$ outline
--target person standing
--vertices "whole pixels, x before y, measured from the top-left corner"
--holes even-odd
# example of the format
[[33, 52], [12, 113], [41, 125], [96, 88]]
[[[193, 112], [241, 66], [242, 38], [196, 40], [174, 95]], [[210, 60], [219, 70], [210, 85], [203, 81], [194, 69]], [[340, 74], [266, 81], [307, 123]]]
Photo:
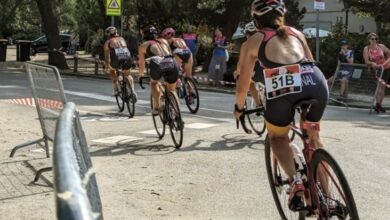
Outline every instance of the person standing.
[[76, 52], [78, 48], [79, 44], [79, 35], [76, 31], [72, 31], [71, 37], [70, 38], [69, 51], [69, 55], [74, 55]]
[[[364, 61], [368, 65], [377, 72], [377, 78], [381, 77], [384, 82], [389, 83], [390, 77], [390, 50], [384, 45], [378, 43], [378, 35], [374, 33], [370, 33], [367, 37], [368, 45], [364, 47], [363, 53]], [[382, 103], [385, 95], [385, 91], [386, 85], [379, 83], [376, 95], [376, 104], [373, 109], [378, 113], [382, 112], [384, 113], [387, 111], [382, 107]], [[383, 73], [380, 77], [381, 70], [383, 67]]]
[[215, 31], [214, 46], [212, 58], [209, 67], [208, 71], [208, 75], [209, 79], [211, 79], [215, 81], [220, 81], [227, 70], [227, 57], [226, 52], [227, 46], [226, 37], [222, 34], [221, 30], [217, 28]]
[[193, 28], [190, 24], [187, 29], [187, 32], [182, 34], [183, 39], [185, 42], [190, 51], [191, 51], [194, 63], [195, 66], [197, 64], [196, 60], [196, 56], [198, 48], [197, 36], [196, 33], [193, 32]]

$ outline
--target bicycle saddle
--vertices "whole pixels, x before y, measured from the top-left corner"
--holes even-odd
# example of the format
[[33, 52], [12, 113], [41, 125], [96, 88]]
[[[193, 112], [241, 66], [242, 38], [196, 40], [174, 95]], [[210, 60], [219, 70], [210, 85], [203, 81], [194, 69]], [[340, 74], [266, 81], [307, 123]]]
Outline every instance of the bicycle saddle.
[[307, 109], [312, 105], [317, 103], [319, 102], [315, 99], [303, 99], [305, 100], [298, 101], [298, 102], [294, 104], [294, 109]]

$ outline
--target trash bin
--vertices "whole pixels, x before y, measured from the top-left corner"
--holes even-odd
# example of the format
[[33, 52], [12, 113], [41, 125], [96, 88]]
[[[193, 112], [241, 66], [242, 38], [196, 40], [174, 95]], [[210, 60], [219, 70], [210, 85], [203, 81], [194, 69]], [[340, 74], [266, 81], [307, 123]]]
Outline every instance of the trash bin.
[[5, 62], [6, 60], [7, 48], [8, 40], [6, 39], [0, 39], [0, 62]]
[[21, 62], [28, 61], [30, 60], [31, 42], [32, 43], [31, 41], [23, 40], [19, 40], [17, 41], [16, 42], [16, 53], [17, 61], [23, 61]]

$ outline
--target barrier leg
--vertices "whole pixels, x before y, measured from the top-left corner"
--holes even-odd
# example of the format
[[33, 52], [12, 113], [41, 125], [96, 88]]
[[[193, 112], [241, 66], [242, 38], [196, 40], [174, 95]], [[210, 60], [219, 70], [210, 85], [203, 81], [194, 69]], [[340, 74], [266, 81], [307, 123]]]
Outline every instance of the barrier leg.
[[372, 103], [370, 107], [369, 114], [372, 114], [373, 107], [375, 106], [376, 102], [376, 98], [377, 94], [379, 91], [380, 82], [378, 80], [377, 85], [377, 87], [375, 93], [373, 97]]
[[15, 156], [14, 155], [17, 150], [31, 145], [40, 143], [44, 141], [45, 143], [45, 150], [47, 151], [46, 155], [48, 155], [48, 146], [47, 139], [44, 137], [37, 140], [33, 141], [32, 141], [22, 144], [15, 146], [12, 150], [10, 156], [11, 158]]
[[33, 182], [34, 183], [38, 181], [42, 174], [42, 173], [52, 171], [53, 168], [51, 167], [45, 167], [47, 168], [43, 168], [37, 171], [35, 176]]

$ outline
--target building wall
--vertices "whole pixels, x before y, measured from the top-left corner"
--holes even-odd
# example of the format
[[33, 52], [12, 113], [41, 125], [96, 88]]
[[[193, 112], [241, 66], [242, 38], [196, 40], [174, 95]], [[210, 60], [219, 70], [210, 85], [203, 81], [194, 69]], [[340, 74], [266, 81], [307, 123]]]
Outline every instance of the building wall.
[[[346, 22], [347, 13], [343, 10], [344, 8], [344, 4], [338, 0], [325, 0], [325, 10], [320, 10], [320, 18], [319, 16], [320, 23], [319, 28], [330, 31], [332, 26], [336, 23], [340, 21], [345, 24]], [[359, 17], [350, 12], [348, 14], [348, 31], [352, 33], [361, 33], [376, 32], [376, 24], [373, 17]], [[307, 12], [301, 22], [304, 26], [306, 28], [316, 27], [316, 12], [314, 9], [314, 0], [299, 0], [300, 8], [306, 7]]]

